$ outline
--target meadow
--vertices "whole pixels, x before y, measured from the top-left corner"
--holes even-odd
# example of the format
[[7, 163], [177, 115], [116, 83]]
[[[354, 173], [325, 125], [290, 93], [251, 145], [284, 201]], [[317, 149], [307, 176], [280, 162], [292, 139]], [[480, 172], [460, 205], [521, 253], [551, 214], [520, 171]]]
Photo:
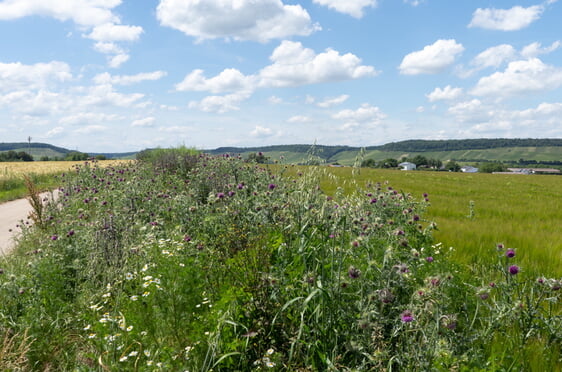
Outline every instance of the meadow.
[[[560, 350], [562, 337], [559, 269], [542, 260], [540, 249], [549, 250], [541, 234], [530, 249], [491, 223], [515, 219], [520, 207], [488, 188], [509, 185], [529, 214], [513, 224], [522, 223], [535, 212], [547, 222], [558, 217], [540, 200], [543, 196], [552, 205], [559, 200], [554, 178], [491, 179], [465, 175], [369, 171], [362, 169], [257, 165], [229, 155], [212, 157], [184, 150], [161, 151], [138, 162], [101, 168], [97, 163], [80, 164], [57, 178], [63, 195], [58, 203], [36, 212], [35, 226], [25, 227], [16, 252], [0, 261], [0, 368], [4, 370], [117, 371], [239, 371], [262, 370], [293, 371], [512, 371], [560, 371], [562, 362]], [[531, 181], [539, 194], [531, 209], [523, 192], [532, 193]], [[459, 221], [452, 233], [447, 221]], [[551, 251], [544, 260], [557, 258]]]

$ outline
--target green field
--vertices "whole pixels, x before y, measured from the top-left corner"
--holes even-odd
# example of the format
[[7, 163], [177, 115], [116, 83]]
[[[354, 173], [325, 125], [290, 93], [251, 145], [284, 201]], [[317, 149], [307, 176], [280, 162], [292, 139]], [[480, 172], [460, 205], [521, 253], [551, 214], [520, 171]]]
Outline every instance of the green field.
[[[434, 233], [436, 240], [455, 248], [454, 259], [464, 263], [485, 263], [491, 249], [499, 242], [519, 250], [528, 270], [536, 275], [548, 273], [562, 276], [562, 177], [554, 176], [530, 176], [436, 172], [406, 172], [402, 171], [361, 169], [360, 174], [356, 176], [356, 183], [362, 186], [367, 183], [381, 182], [419, 198], [425, 193], [429, 194], [430, 205], [426, 215], [427, 219], [434, 220], [440, 230]], [[350, 184], [352, 168], [330, 168], [329, 172], [338, 176], [340, 184]], [[334, 191], [334, 185], [327, 182], [324, 186], [328, 191]], [[471, 213], [470, 202], [474, 203], [473, 216], [469, 217]]]

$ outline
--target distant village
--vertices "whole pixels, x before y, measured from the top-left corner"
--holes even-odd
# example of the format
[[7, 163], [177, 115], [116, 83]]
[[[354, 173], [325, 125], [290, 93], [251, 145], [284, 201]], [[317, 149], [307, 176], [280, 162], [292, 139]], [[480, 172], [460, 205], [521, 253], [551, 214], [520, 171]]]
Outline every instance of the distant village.
[[[559, 169], [549, 168], [507, 168], [507, 171], [497, 172], [491, 172], [494, 174], [512, 174], [521, 175], [544, 174], [561, 174], [561, 171]], [[398, 164], [401, 170], [408, 171], [417, 170], [416, 164], [409, 162], [403, 162]], [[460, 171], [464, 173], [477, 173], [479, 170], [479, 168], [471, 166], [460, 166]]]

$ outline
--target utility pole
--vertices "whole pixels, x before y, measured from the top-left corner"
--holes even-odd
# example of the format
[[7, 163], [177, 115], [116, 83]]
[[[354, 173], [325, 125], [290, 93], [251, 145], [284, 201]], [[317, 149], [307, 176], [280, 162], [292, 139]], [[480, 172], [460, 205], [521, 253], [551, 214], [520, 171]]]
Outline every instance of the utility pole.
[[30, 156], [31, 154], [31, 140], [32, 140], [31, 136], [28, 136], [28, 152]]

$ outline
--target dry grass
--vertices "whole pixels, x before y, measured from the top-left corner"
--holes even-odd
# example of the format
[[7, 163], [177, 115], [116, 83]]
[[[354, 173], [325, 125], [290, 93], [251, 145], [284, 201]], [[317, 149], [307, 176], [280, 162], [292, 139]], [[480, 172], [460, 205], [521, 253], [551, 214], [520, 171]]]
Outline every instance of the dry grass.
[[28, 370], [28, 360], [27, 355], [33, 342], [30, 336], [27, 335], [27, 329], [22, 335], [18, 334], [13, 334], [9, 329], [4, 331], [4, 335], [0, 349], [0, 369], [3, 371], [24, 371]]

